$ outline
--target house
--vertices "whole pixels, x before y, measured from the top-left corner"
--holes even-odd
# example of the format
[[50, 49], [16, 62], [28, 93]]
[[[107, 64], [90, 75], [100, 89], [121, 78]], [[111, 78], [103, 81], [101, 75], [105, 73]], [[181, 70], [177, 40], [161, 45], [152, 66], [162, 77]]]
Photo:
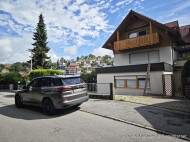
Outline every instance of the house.
[[74, 67], [79, 68], [79, 64], [70, 64], [70, 67]]
[[178, 21], [174, 21], [169, 23], [163, 24], [156, 21], [143, 15], [131, 10], [121, 23], [105, 43], [102, 47], [113, 51], [114, 55], [114, 67], [96, 68], [97, 76], [97, 83], [114, 83], [115, 90], [116, 94], [121, 95], [142, 95], [144, 91], [145, 82], [147, 73], [147, 68], [149, 63], [151, 65], [147, 85], [147, 93], [152, 94], [163, 94], [163, 86], [166, 84], [163, 84], [162, 76], [168, 74], [174, 74], [178, 59], [181, 58], [190, 53], [190, 25], [182, 27], [179, 27]]
[[96, 61], [96, 62], [99, 66], [103, 60], [101, 59], [103, 58], [98, 58]]
[[0, 72], [4, 73], [8, 73], [10, 71], [8, 69], [4, 69]]
[[66, 67], [65, 70], [67, 75], [80, 74], [81, 72], [81, 68], [71, 67]]
[[58, 66], [58, 70], [64, 73], [67, 71], [65, 71], [66, 65], [64, 62], [63, 64]]

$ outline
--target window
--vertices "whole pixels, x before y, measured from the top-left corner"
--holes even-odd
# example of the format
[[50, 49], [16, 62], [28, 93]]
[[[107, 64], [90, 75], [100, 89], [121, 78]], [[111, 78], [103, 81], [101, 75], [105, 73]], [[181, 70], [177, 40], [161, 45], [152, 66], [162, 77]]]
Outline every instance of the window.
[[36, 87], [37, 81], [37, 79], [36, 79], [31, 82], [30, 83], [27, 87], [29, 89], [33, 89], [31, 88]]
[[146, 30], [142, 31], [140, 31], [139, 33], [139, 37], [140, 36], [146, 35]]
[[52, 85], [55, 86], [62, 86], [63, 84], [60, 78], [52, 78]]
[[127, 82], [127, 88], [136, 88], [136, 79], [128, 79]]
[[[119, 87], [117, 88], [122, 88], [137, 89], [144, 89], [145, 86], [146, 76], [141, 75], [139, 76], [129, 76], [115, 77], [116, 84], [116, 88]], [[150, 79], [147, 84], [147, 88], [150, 89], [149, 83]]]
[[[145, 86], [146, 76], [138, 76], [137, 79], [138, 77], [138, 82], [139, 88], [144, 88]], [[148, 89], [149, 87], [149, 82], [148, 80], [147, 87]]]
[[129, 36], [129, 38], [133, 38], [137, 37], [137, 33], [131, 33]]
[[159, 62], [160, 61], [159, 56], [159, 51], [157, 50], [155, 51], [144, 52], [138, 53], [133, 53], [129, 55], [130, 60], [130, 64], [139, 64], [151, 62], [151, 63], [155, 62]]
[[41, 78], [39, 83], [39, 87], [46, 87], [50, 86], [50, 82], [49, 78]]
[[124, 79], [117, 79], [116, 82], [116, 87], [125, 87], [125, 84]]
[[62, 80], [64, 84], [69, 85], [71, 85], [83, 83], [85, 82], [80, 78], [63, 78]]
[[159, 60], [159, 51], [150, 51], [149, 54], [149, 58], [150, 62], [158, 62]]
[[138, 53], [130, 54], [130, 63], [133, 64], [146, 63], [148, 63], [148, 53], [146, 52], [141, 52], [143, 53]]

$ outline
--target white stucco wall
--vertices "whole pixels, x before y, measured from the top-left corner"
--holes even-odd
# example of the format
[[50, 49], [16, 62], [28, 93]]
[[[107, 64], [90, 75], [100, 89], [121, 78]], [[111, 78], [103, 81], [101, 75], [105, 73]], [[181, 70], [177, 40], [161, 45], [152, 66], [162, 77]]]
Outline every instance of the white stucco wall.
[[166, 46], [168, 47], [164, 47], [156, 48], [148, 49], [136, 51], [128, 52], [117, 54], [114, 55], [114, 65], [116, 66], [131, 65], [129, 61], [129, 54], [133, 53], [144, 52], [150, 51], [159, 50], [159, 55], [160, 61], [158, 62], [164, 62], [170, 64], [174, 63], [172, 61], [172, 47], [170, 46]]
[[[147, 93], [156, 94], [161, 94], [161, 95], [163, 94], [162, 79], [162, 74], [164, 74], [164, 72], [162, 71], [157, 71], [153, 72], [150, 72], [150, 90], [147, 90]], [[114, 76], [132, 75], [146, 75], [146, 72], [140, 72], [136, 73], [111, 73], [101, 74], [97, 74], [97, 83], [114, 83]], [[120, 88], [116, 88], [115, 91], [116, 95], [143, 95], [143, 91], [145, 90], [141, 89], [132, 89]]]

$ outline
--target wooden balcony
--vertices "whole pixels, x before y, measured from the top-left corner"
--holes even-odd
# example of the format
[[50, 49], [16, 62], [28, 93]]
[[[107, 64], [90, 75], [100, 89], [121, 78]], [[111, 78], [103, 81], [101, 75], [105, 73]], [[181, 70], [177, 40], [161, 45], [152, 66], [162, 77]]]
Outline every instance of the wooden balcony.
[[114, 42], [114, 47], [115, 53], [119, 53], [119, 51], [120, 51], [133, 48], [141, 47], [151, 45], [158, 44], [159, 42], [159, 34], [157, 33], [154, 33], [150, 34], [134, 38], [130, 39], [123, 40]]

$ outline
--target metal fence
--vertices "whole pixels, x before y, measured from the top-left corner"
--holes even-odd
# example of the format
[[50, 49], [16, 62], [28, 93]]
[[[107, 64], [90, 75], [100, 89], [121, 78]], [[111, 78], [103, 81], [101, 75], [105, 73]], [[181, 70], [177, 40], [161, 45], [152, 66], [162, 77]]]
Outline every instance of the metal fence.
[[0, 85], [0, 90], [8, 90], [13, 91], [11, 90], [16, 90], [23, 89], [21, 88], [25, 85], [22, 85], [18, 84], [20, 85], [16, 84], [11, 84], [7, 85]]
[[95, 94], [106, 95], [110, 95], [110, 83], [87, 83], [87, 87], [89, 94]]
[[111, 83], [87, 83], [88, 94], [91, 96], [107, 96], [104, 98], [114, 99], [113, 92], [113, 84]]
[[179, 74], [166, 74], [162, 76], [163, 86], [163, 91], [164, 95], [169, 96], [177, 96], [175, 97], [179, 96], [179, 97], [183, 96], [182, 91], [182, 84], [181, 75]]

